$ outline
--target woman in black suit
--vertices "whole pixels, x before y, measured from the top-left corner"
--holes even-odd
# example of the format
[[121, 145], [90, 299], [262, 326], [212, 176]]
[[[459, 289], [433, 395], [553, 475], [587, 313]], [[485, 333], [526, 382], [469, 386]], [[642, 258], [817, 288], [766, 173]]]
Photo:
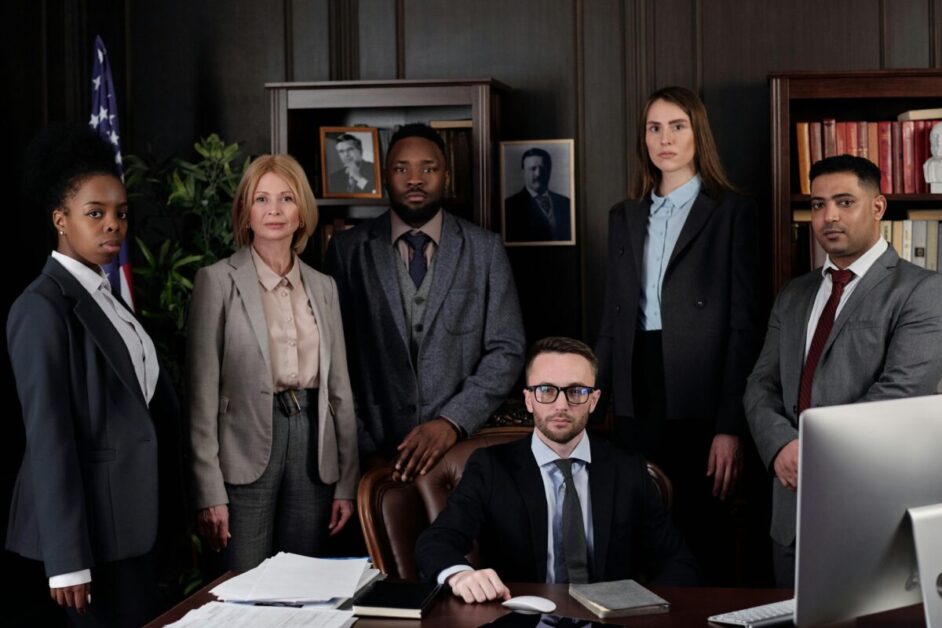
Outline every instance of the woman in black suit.
[[28, 193], [42, 208], [56, 231], [56, 247], [39, 276], [15, 301], [7, 322], [8, 346], [26, 430], [26, 449], [14, 489], [6, 547], [22, 556], [43, 562], [51, 597], [68, 611], [71, 623], [93, 626], [139, 626], [156, 614], [156, 582], [151, 554], [157, 533], [158, 511], [157, 447], [154, 421], [176, 411], [176, 397], [159, 370], [153, 342], [119, 297], [113, 295], [100, 266], [115, 260], [127, 232], [128, 215], [126, 191], [118, 175], [112, 148], [85, 127], [58, 129], [41, 134], [28, 149], [26, 174]]
[[675, 486], [675, 519], [702, 565], [708, 584], [729, 581], [731, 532], [724, 503], [734, 489], [742, 467], [742, 437], [747, 433], [741, 398], [755, 354], [756, 264], [755, 202], [739, 194], [726, 177], [715, 146], [704, 105], [697, 95], [682, 87], [664, 87], [650, 96], [640, 119], [631, 197], [611, 208], [605, 305], [597, 348], [602, 388], [613, 400], [617, 441], [627, 448], [638, 451], [663, 467]]

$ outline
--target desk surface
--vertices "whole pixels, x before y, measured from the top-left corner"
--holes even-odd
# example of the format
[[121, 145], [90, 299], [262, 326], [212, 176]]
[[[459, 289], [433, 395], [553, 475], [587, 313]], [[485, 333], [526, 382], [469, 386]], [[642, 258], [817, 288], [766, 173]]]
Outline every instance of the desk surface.
[[[791, 597], [792, 591], [783, 589], [757, 589], [650, 587], [671, 603], [671, 612], [661, 614], [629, 617], [611, 620], [632, 626], [659, 627], [685, 627], [707, 625], [706, 618], [714, 614], [779, 601]], [[509, 612], [496, 602], [484, 604], [465, 604], [447, 591], [442, 592], [423, 620], [362, 618], [355, 624], [355, 628], [408, 628], [417, 627], [452, 628], [458, 626], [480, 626]], [[533, 583], [510, 583], [509, 587], [513, 595], [538, 595], [552, 599], [558, 604], [554, 614], [599, 621], [592, 613], [568, 595], [568, 585], [556, 585]], [[856, 627], [894, 627], [926, 626], [921, 604], [894, 611], [858, 618]], [[157, 628], [178, 620], [189, 611], [215, 599], [208, 591], [235, 574], [229, 573], [222, 576], [145, 626], [145, 628]]]

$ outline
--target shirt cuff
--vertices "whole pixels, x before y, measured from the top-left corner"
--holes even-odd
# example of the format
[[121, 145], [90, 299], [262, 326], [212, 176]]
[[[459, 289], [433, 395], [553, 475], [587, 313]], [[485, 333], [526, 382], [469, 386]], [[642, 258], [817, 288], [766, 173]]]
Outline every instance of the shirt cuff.
[[82, 570], [54, 576], [49, 578], [49, 589], [60, 588], [88, 583], [92, 581], [90, 569], [84, 569]]
[[468, 565], [455, 565], [439, 572], [437, 579], [437, 583], [440, 585], [444, 585], [450, 576], [463, 571], [473, 571], [472, 567]]

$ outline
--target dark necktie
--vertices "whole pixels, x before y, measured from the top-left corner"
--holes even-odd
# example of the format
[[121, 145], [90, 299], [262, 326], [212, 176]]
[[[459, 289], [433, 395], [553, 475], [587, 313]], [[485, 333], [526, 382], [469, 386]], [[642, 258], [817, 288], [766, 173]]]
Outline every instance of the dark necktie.
[[[575, 486], [572, 473], [572, 459], [556, 459], [555, 463], [564, 476], [565, 488], [562, 513], [563, 541], [562, 553], [565, 557], [565, 564], [568, 578], [558, 573], [556, 575], [556, 582], [584, 583], [588, 582], [587, 554], [587, 548], [581, 504]], [[560, 554], [558, 539], [556, 550]]]
[[427, 234], [420, 232], [410, 233], [403, 234], [402, 237], [410, 247], [413, 252], [409, 266], [409, 273], [416, 287], [420, 287], [427, 272], [427, 260], [424, 251], [426, 244], [432, 240]]
[[543, 194], [537, 197], [537, 202], [548, 221], [550, 225], [551, 229], [555, 229], [555, 217], [550, 200], [546, 194]]
[[845, 287], [854, 276], [853, 271], [828, 269], [827, 273], [831, 273], [832, 287], [831, 293], [818, 321], [801, 374], [798, 407], [799, 414], [811, 406], [811, 394], [815, 371], [822, 352], [830, 334], [834, 321], [836, 311]]

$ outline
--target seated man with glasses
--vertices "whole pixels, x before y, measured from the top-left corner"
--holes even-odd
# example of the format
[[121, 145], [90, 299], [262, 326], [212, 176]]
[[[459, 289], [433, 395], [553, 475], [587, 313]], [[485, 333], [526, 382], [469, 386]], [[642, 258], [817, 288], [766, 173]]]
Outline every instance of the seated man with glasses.
[[[598, 438], [590, 441], [584, 427], [601, 394], [595, 387], [597, 360], [589, 347], [576, 340], [556, 337], [540, 340], [532, 347], [526, 368], [525, 403], [536, 425], [532, 438], [480, 449], [471, 454], [461, 480], [441, 514], [419, 538], [416, 549], [416, 562], [424, 576], [450, 586], [454, 594], [471, 603], [511, 597], [503, 581], [578, 583], [635, 578], [643, 575], [660, 584], [688, 585], [697, 583], [697, 567], [665, 509], [641, 457], [618, 450]], [[474, 570], [465, 558], [477, 540], [482, 564], [491, 568]]]

